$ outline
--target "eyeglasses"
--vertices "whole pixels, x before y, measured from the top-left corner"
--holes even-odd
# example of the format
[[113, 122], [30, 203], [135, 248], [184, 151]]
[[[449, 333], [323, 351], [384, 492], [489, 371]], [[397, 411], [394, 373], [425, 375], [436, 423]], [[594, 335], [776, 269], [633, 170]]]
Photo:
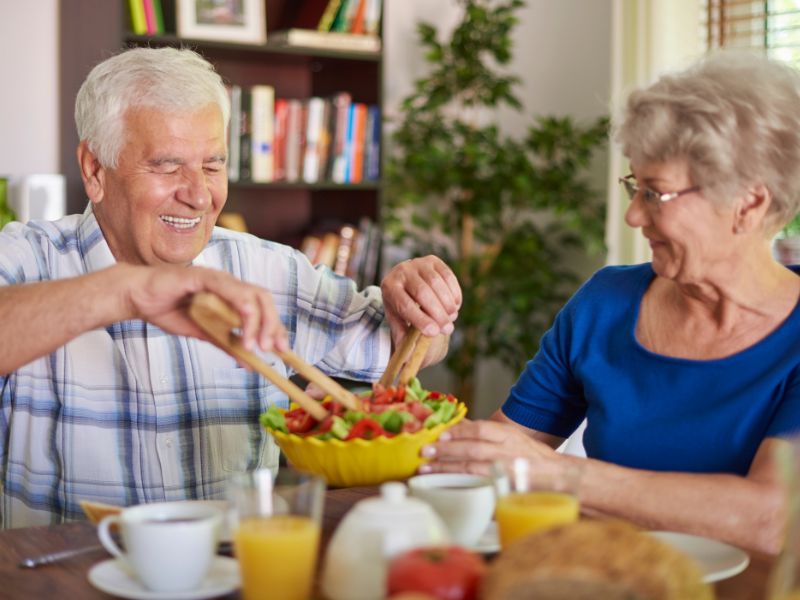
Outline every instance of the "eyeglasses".
[[643, 199], [647, 204], [656, 205], [660, 202], [667, 202], [675, 199], [683, 195], [699, 191], [701, 187], [695, 186], [675, 192], [661, 193], [646, 187], [640, 188], [635, 179], [633, 173], [618, 179], [623, 186], [630, 200], [633, 200], [637, 193], [641, 191]]

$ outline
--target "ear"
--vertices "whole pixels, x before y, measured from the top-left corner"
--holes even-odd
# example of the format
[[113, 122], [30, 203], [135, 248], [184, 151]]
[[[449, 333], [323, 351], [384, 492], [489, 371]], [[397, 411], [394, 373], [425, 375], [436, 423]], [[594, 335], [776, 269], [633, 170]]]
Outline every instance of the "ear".
[[763, 223], [771, 204], [771, 194], [767, 187], [762, 184], [757, 184], [747, 188], [740, 198], [735, 210], [733, 227], [734, 233], [740, 233], [757, 231], [761, 231], [763, 227]]
[[88, 143], [86, 140], [80, 142], [77, 148], [77, 158], [81, 175], [86, 193], [90, 201], [95, 204], [99, 204], [104, 199], [105, 177], [105, 169], [89, 148]]

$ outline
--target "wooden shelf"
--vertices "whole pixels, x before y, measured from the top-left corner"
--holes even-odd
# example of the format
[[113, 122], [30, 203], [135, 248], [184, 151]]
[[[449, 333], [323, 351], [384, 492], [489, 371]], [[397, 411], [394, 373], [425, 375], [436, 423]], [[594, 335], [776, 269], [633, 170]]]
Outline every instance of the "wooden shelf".
[[253, 53], [266, 56], [277, 55], [288, 57], [294, 56], [303, 61], [308, 61], [314, 58], [333, 58], [347, 60], [373, 62], [380, 62], [382, 58], [382, 52], [360, 51], [345, 51], [333, 49], [324, 49], [316, 47], [309, 47], [274, 45], [268, 43], [264, 45], [241, 44], [208, 40], [181, 38], [175, 35], [145, 36], [127, 34], [124, 39], [129, 46], [183, 46], [192, 48], [211, 49], [221, 51]]

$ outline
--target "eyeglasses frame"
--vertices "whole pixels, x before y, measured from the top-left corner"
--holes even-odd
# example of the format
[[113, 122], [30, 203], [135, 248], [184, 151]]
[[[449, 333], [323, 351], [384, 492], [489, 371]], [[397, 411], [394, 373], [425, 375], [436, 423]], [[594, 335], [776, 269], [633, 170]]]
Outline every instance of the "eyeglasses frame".
[[664, 203], [675, 199], [683, 195], [700, 191], [701, 186], [695, 186], [674, 192], [660, 193], [648, 187], [639, 187], [632, 173], [618, 179], [619, 183], [623, 186], [631, 201], [635, 196], [641, 190], [644, 202], [652, 205], [658, 202]]

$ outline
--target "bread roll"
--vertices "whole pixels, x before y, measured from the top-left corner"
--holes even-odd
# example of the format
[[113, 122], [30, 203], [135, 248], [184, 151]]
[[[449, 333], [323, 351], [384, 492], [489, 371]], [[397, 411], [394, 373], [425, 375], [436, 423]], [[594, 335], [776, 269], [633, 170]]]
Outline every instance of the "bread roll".
[[524, 538], [503, 551], [491, 565], [482, 583], [480, 599], [485, 600], [641, 600], [706, 600], [714, 598], [712, 588], [702, 582], [702, 574], [692, 559], [672, 547], [626, 523], [612, 521], [586, 520], [555, 528]]

